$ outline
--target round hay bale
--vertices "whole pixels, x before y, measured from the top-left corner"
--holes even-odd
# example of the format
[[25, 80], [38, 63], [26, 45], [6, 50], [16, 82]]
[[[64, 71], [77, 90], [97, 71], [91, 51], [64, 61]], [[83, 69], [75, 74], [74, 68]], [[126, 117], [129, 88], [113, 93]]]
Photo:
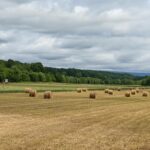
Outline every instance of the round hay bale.
[[125, 95], [125, 97], [130, 97], [131, 96], [130, 92], [126, 92]]
[[108, 93], [109, 95], [113, 95], [113, 90], [109, 90]]
[[148, 97], [149, 93], [148, 95], [148, 92], [143, 92], [142, 96], [144, 97]]
[[81, 93], [82, 91], [82, 89], [77, 89], [77, 93]]
[[108, 93], [109, 89], [105, 89], [105, 93]]
[[136, 93], [135, 89], [134, 91], [133, 89], [131, 92], [132, 95], [135, 95]]
[[92, 99], [96, 99], [96, 93], [90, 93], [89, 98]]
[[52, 97], [52, 92], [50, 91], [46, 91], [44, 94], [44, 99], [51, 99]]
[[83, 88], [82, 90], [83, 92], [87, 92], [87, 88]]
[[136, 88], [136, 93], [139, 93], [140, 91], [140, 89], [138, 88]]
[[30, 88], [26, 88], [25, 91], [25, 93], [31, 93], [29, 92], [33, 90]]
[[118, 88], [117, 91], [121, 91], [121, 88]]
[[37, 94], [36, 90], [31, 90], [29, 94], [30, 97], [36, 97]]

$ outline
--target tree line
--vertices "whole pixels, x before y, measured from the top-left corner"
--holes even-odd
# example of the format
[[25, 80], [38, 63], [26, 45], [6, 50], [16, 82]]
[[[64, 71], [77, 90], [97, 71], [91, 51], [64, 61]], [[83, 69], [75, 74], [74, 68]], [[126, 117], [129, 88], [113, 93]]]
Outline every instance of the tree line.
[[4, 82], [4, 79], [9, 79], [10, 82], [31, 82], [29, 81], [36, 82], [50, 82], [71, 83], [77, 83], [98, 84], [115, 84], [122, 85], [126, 84], [131, 85], [135, 84], [150, 85], [150, 77], [138, 77], [125, 73], [118, 73], [103, 71], [86, 70], [74, 69], [73, 68], [69, 69], [65, 69], [61, 68], [61, 69], [49, 67], [44, 67], [41, 62], [33, 63], [23, 63], [9, 59], [8, 61], [0, 60], [0, 82]]

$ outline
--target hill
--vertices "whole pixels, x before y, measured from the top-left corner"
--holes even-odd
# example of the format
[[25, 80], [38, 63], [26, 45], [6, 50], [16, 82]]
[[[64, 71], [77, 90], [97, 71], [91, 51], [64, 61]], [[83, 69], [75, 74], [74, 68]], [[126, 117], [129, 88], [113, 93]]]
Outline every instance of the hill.
[[98, 84], [141, 84], [142, 82], [145, 78], [143, 77], [139, 77], [132, 75], [128, 73], [120, 73], [103, 71], [85, 70], [71, 68], [67, 69], [60, 68], [44, 67], [41, 62], [33, 63], [24, 63], [17, 61], [16, 61], [9, 59], [8, 61], [0, 60], [0, 79], [1, 83], [5, 78], [7, 78], [12, 82], [23, 82], [27, 81], [38, 82], [52, 82], [71, 83], [79, 83]]

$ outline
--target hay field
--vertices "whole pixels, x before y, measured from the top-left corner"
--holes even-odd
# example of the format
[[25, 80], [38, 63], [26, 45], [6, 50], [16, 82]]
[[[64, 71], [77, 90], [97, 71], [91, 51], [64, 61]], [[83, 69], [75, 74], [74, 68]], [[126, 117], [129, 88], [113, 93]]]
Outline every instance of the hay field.
[[[76, 91], [77, 88], [83, 88], [85, 87], [92, 90], [98, 90], [96, 89], [101, 90], [107, 88], [117, 88], [119, 87], [115, 85], [102, 85], [96, 84], [98, 85], [94, 84], [93, 85], [91, 84], [73, 84], [59, 83], [55, 83], [41, 82], [43, 83], [37, 82], [38, 83], [28, 82], [30, 83], [24, 82], [26, 83], [11, 83], [7, 84], [3, 85], [5, 84], [0, 84], [0, 93], [20, 93], [24, 91], [24, 89], [28, 87], [33, 88], [38, 91], [43, 92], [48, 90], [57, 91], [55, 92], [66, 91]], [[137, 87], [133, 85], [132, 86], [130, 85], [126, 86], [128, 85], [126, 85], [120, 85], [122, 86], [118, 86], [120, 87], [124, 89], [128, 88]]]
[[0, 93], [0, 149], [5, 150], [78, 150], [76, 149], [83, 150], [150, 150], [150, 97], [142, 97], [140, 93], [129, 98], [124, 96], [125, 91], [118, 92], [114, 92], [114, 95], [107, 95], [102, 91], [96, 91], [97, 95], [97, 100], [90, 100], [88, 97], [89, 93], [64, 92], [54, 93], [54, 100], [43, 100], [43, 93], [39, 93], [37, 97], [35, 98], [28, 97], [28, 94], [18, 93]]

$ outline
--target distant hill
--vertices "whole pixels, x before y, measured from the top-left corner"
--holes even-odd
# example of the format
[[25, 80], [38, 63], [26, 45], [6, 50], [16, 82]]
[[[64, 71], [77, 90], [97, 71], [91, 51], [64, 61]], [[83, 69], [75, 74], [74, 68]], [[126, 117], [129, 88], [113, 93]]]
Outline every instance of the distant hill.
[[43, 64], [39, 62], [35, 63], [24, 63], [17, 61], [16, 61], [9, 59], [8, 61], [0, 60], [0, 82], [5, 81], [3, 80], [7, 78], [12, 82], [20, 82], [24, 81], [41, 82], [54, 82], [71, 83], [75, 83], [100, 84], [120, 84], [118, 85], [125, 84], [141, 84], [141, 82], [145, 79], [141, 76], [129, 73], [122, 73], [103, 71], [85, 70], [70, 68], [69, 69], [59, 68], [46, 67], [42, 65]]
[[140, 77], [150, 76], [150, 73], [129, 73], [129, 74]]

